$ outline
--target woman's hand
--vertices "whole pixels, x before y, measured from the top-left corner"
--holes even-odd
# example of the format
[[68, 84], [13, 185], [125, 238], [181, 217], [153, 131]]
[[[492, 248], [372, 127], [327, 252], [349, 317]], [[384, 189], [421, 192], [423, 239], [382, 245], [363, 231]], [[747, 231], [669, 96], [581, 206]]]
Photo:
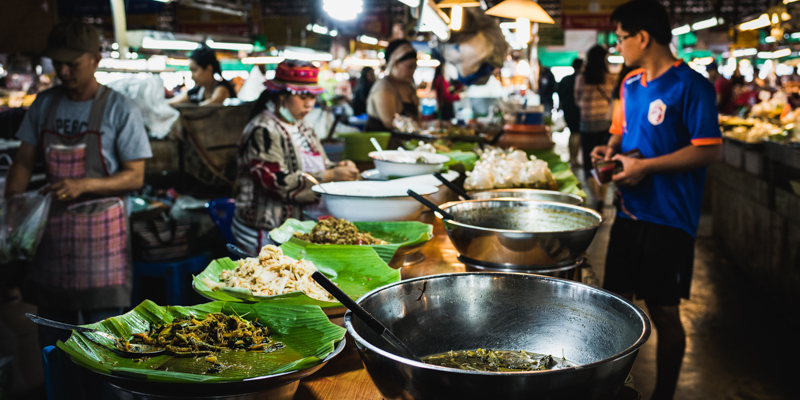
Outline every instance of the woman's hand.
[[325, 182], [338, 181], [352, 181], [357, 180], [359, 176], [359, 172], [357, 168], [353, 162], [349, 160], [345, 160], [339, 162], [335, 168], [325, 171]]

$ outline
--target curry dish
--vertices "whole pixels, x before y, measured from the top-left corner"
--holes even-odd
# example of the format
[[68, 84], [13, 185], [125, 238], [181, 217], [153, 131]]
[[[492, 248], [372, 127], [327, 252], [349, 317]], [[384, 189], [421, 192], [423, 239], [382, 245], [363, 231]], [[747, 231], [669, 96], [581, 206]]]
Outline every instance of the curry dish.
[[465, 370], [480, 371], [508, 372], [531, 371], [542, 371], [568, 367], [564, 360], [558, 361], [550, 355], [544, 355], [523, 351], [476, 349], [478, 350], [453, 351], [422, 357], [423, 362], [434, 365]]
[[344, 219], [328, 218], [317, 223], [310, 233], [306, 233], [294, 232], [293, 235], [301, 240], [317, 244], [361, 245], [376, 245], [387, 244], [387, 242], [373, 237], [370, 233], [361, 231], [352, 223]]

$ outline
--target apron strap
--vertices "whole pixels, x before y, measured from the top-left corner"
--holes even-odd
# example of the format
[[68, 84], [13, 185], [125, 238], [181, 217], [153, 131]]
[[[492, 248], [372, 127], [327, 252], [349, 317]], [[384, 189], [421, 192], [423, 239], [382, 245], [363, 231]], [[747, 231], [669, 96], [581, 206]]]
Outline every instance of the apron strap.
[[99, 132], [102, 125], [105, 110], [111, 90], [104, 85], [99, 85], [99, 88], [93, 101], [88, 121], [87, 130]]
[[50, 106], [46, 115], [44, 124], [41, 130], [53, 130], [55, 118], [57, 113], [58, 107], [63, 96], [64, 92], [63, 90], [58, 90], [53, 94]]

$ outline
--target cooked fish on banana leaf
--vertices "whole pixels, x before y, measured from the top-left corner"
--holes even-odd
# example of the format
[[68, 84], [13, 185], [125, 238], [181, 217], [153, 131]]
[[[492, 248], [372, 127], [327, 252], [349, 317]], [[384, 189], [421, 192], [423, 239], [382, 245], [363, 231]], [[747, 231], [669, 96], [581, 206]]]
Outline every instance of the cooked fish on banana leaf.
[[229, 316], [218, 312], [209, 314], [202, 320], [198, 320], [193, 317], [176, 319], [166, 324], [151, 324], [148, 332], [135, 333], [129, 341], [121, 340], [117, 341], [116, 346], [123, 351], [131, 351], [131, 344], [143, 344], [152, 346], [158, 349], [165, 349], [168, 353], [178, 356], [207, 356], [206, 361], [216, 363], [215, 353], [229, 351], [256, 351], [271, 352], [284, 347], [283, 343], [271, 339], [268, 328], [257, 321], [247, 321], [235, 315]]

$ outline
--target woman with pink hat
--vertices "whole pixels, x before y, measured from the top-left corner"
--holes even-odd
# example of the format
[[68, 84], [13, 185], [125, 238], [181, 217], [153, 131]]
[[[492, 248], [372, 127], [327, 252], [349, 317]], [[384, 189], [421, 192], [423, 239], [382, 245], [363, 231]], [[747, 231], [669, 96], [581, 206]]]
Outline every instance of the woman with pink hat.
[[348, 160], [334, 164], [328, 159], [320, 141], [313, 129], [304, 119], [314, 107], [317, 95], [323, 93], [323, 88], [317, 85], [319, 69], [309, 63], [286, 60], [278, 65], [274, 79], [266, 82], [266, 89], [255, 103], [247, 126], [240, 141], [237, 159], [237, 185], [236, 208], [232, 229], [237, 245], [256, 254], [265, 245], [270, 243], [267, 233], [280, 225], [288, 218], [302, 219], [303, 210], [319, 207], [320, 197], [311, 190], [313, 184], [306, 175], [311, 175], [320, 182], [357, 180], [359, 172], [354, 163]]

